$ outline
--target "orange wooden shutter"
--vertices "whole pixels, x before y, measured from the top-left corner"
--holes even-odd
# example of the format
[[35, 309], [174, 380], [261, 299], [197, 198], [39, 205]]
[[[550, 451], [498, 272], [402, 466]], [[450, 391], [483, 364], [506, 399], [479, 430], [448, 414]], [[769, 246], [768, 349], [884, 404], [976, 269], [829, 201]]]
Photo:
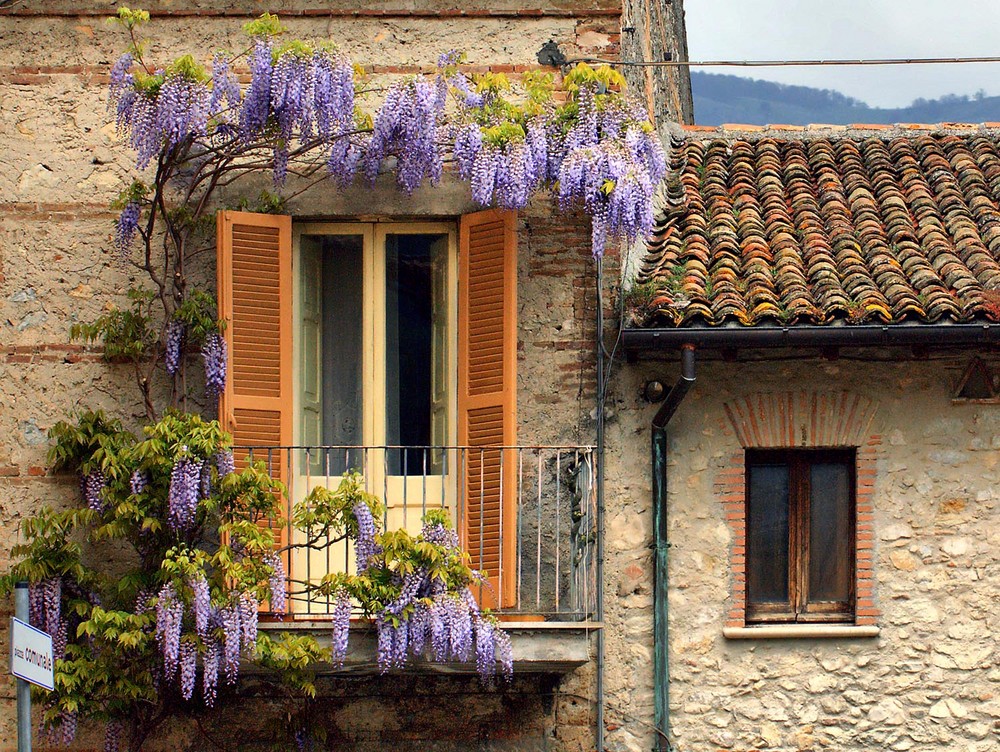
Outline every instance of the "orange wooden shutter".
[[[221, 211], [217, 217], [217, 267], [219, 312], [226, 323], [225, 334], [229, 350], [229, 370], [219, 409], [222, 426], [232, 433], [235, 447], [263, 447], [253, 453], [254, 459], [267, 462], [271, 476], [288, 483], [287, 450], [266, 449], [291, 446], [292, 440], [292, 391], [291, 218], [287, 216], [228, 211]], [[287, 544], [287, 528], [262, 520], [260, 524], [275, 528], [276, 546]], [[237, 468], [245, 467], [250, 451], [244, 449], [235, 451]], [[287, 515], [287, 500], [281, 500], [282, 516]]]
[[463, 472], [463, 513], [459, 528], [463, 543], [477, 569], [486, 570], [488, 583], [477, 596], [482, 607], [510, 607], [516, 602], [515, 557], [517, 451], [499, 449], [516, 444], [516, 270], [517, 266], [516, 213], [491, 210], [465, 215], [460, 222], [459, 327], [459, 385], [458, 406], [459, 444], [468, 447]]

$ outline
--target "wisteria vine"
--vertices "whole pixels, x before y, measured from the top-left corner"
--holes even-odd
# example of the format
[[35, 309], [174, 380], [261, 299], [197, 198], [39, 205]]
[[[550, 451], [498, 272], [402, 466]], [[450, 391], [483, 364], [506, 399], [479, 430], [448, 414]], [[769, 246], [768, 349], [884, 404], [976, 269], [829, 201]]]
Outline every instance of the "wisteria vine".
[[[526, 87], [528, 103], [507, 97], [512, 87], [503, 76], [491, 75], [472, 80], [459, 70], [460, 57], [453, 53], [441, 57], [436, 74], [390, 82], [378, 107], [369, 115], [358, 104], [370, 90], [344, 56], [300, 42], [276, 44], [274, 23], [248, 25], [254, 37], [247, 59], [251, 79], [243, 92], [230, 71], [235, 58], [215, 57], [210, 75], [188, 57], [161, 71], [145, 70], [133, 51], [122, 55], [111, 73], [110, 101], [120, 133], [137, 153], [136, 168], [143, 169], [159, 154], [161, 171], [196, 157], [201, 164], [194, 180], [201, 180], [213, 155], [225, 155], [228, 170], [242, 148], [247, 172], [259, 168], [258, 151], [270, 150], [275, 185], [284, 185], [293, 159], [303, 174], [313, 174], [318, 157], [336, 183], [349, 186], [358, 171], [372, 183], [390, 161], [400, 188], [410, 194], [426, 181], [435, 184], [441, 179], [446, 161], [453, 161], [479, 205], [522, 209], [538, 189], [553, 188], [562, 204], [579, 203], [594, 221], [593, 253], [602, 255], [608, 235], [632, 240], [650, 231], [653, 190], [666, 170], [664, 150], [646, 115], [615, 89], [625, 83], [614, 71], [579, 66], [562, 81], [570, 101], [557, 106], [552, 81], [531, 76]], [[119, 248], [126, 245], [138, 222], [135, 200], [125, 203], [116, 234]]]
[[[52, 430], [51, 466], [79, 473], [82, 493], [79, 508], [63, 511], [44, 510], [24, 523], [25, 544], [14, 550], [22, 559], [3, 581], [30, 580], [30, 621], [54, 635], [58, 686], [41, 720], [46, 739], [69, 743], [80, 720], [96, 717], [106, 722], [107, 749], [140, 749], [151, 710], [164, 702], [171, 707], [212, 707], [236, 684], [247, 662], [295, 678], [307, 692], [311, 679], [301, 671], [322, 661], [341, 667], [347, 660], [353, 618], [368, 618], [377, 633], [377, 664], [382, 673], [403, 668], [414, 659], [474, 663], [484, 683], [513, 676], [511, 641], [493, 616], [481, 610], [473, 593], [486, 585], [482, 574], [472, 569], [445, 509], [428, 510], [420, 535], [382, 530], [383, 506], [356, 472], [346, 474], [337, 488], [316, 487], [291, 509], [289, 523], [297, 531], [284, 546], [272, 528], [259, 526], [258, 519], [278, 516], [282, 489], [260, 465], [239, 465], [219, 424], [188, 413], [169, 412], [138, 437], [100, 413], [84, 412], [73, 422], [60, 422]], [[263, 610], [275, 618], [294, 610], [293, 599], [329, 598], [332, 604], [330, 648], [321, 648], [314, 637], [258, 629]], [[344, 540], [356, 551], [355, 571], [329, 574], [318, 583], [291, 581], [285, 564], [298, 549], [321, 550]], [[70, 541], [83, 532], [94, 547], [108, 539], [131, 544], [140, 566], [111, 581], [85, 564], [83, 549]]]
[[[472, 200], [481, 206], [520, 210], [540, 191], [550, 191], [562, 209], [579, 206], [590, 218], [592, 255], [600, 258], [610, 241], [633, 241], [651, 231], [653, 195], [667, 167], [663, 147], [646, 113], [627, 96], [624, 78], [611, 68], [581, 64], [561, 76], [531, 71], [510, 82], [502, 73], [466, 74], [461, 54], [442, 54], [434, 70], [415, 76], [372, 77], [331, 44], [287, 40], [278, 18], [266, 14], [244, 26], [250, 40], [242, 52], [216, 54], [206, 65], [187, 54], [165, 65], [147, 61], [138, 31], [149, 14], [120, 7], [117, 20], [130, 34], [131, 46], [111, 67], [108, 106], [121, 138], [134, 153], [138, 176], [119, 195], [112, 244], [115, 256], [147, 272], [163, 311], [158, 334], [151, 317], [139, 319], [152, 330], [130, 350], [150, 420], [158, 416], [151, 392], [157, 366], [172, 380], [173, 405], [187, 409], [189, 394], [185, 372], [188, 356], [201, 351], [207, 404], [214, 405], [224, 390], [227, 355], [223, 329], [181, 314], [196, 291], [188, 282], [190, 258], [215, 244], [205, 223], [219, 206], [217, 191], [255, 173], [270, 173], [281, 194], [262, 197], [257, 210], [281, 211], [283, 202], [309, 190], [371, 185], [383, 174], [392, 175], [399, 189], [409, 195], [425, 184], [436, 185], [448, 170], [469, 185]], [[108, 340], [123, 333], [108, 326], [89, 334]]]
[[[141, 175], [120, 194], [111, 242], [114, 255], [148, 273], [151, 291], [129, 293], [135, 307], [79, 328], [83, 337], [105, 339], [105, 352], [133, 363], [150, 422], [141, 438], [95, 412], [55, 426], [52, 466], [80, 474], [81, 508], [59, 512], [44, 510], [25, 522], [21, 558], [5, 579], [31, 581], [31, 619], [55, 636], [62, 682], [42, 720], [52, 739], [71, 740], [80, 718], [106, 721], [106, 749], [139, 749], [166, 702], [210, 707], [224, 698], [247, 661], [272, 669], [307, 691], [310, 680], [300, 667], [347, 661], [352, 618], [366, 616], [377, 631], [377, 664], [382, 672], [397, 670], [414, 658], [474, 662], [484, 680], [511, 675], [514, 660], [509, 636], [478, 604], [473, 592], [483, 586], [442, 510], [430, 513], [419, 536], [380, 529], [380, 502], [363, 492], [363, 479], [348, 475], [338, 490], [315, 489], [291, 511], [290, 524], [302, 532], [284, 547], [258, 519], [278, 516], [282, 487], [261, 467], [237, 462], [219, 425], [186, 412], [158, 411], [153, 399], [156, 368], [170, 378], [173, 408], [188, 408], [187, 363], [201, 356], [208, 410], [226, 390], [227, 346], [214, 299], [190, 283], [191, 259], [215, 244], [206, 222], [219, 206], [218, 190], [252, 173], [267, 173], [287, 198], [324, 183], [342, 190], [390, 175], [407, 195], [452, 173], [469, 184], [472, 199], [480, 205], [522, 210], [539, 190], [551, 191], [562, 208], [579, 207], [592, 219], [592, 252], [600, 258], [610, 240], [634, 240], [652, 228], [652, 196], [667, 167], [664, 151], [647, 115], [628, 101], [621, 76], [610, 69], [579, 66], [562, 76], [529, 72], [513, 83], [500, 74], [467, 75], [458, 54], [443, 55], [434, 71], [412, 77], [371, 78], [332, 45], [282, 41], [280, 24], [269, 14], [247, 25], [249, 43], [241, 54], [216, 54], [208, 67], [188, 55], [161, 66], [146, 61], [136, 31], [149, 14], [120, 7], [118, 18], [133, 43], [110, 69], [110, 114]], [[257, 629], [262, 606], [279, 616], [293, 608], [294, 599], [320, 596], [332, 602], [331, 645]], [[297, 547], [317, 547], [347, 540], [354, 547], [355, 571], [330, 575], [318, 585], [290, 582], [286, 566]], [[95, 546], [109, 540], [131, 544], [138, 567], [114, 583], [85, 564], [81, 530]], [[259, 210], [281, 210], [283, 198], [265, 193]]]

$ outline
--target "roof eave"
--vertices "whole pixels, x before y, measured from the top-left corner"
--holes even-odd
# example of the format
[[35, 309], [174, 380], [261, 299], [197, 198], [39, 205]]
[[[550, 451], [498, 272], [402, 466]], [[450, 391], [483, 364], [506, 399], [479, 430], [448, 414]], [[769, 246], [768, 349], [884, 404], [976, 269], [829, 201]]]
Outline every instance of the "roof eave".
[[687, 344], [700, 349], [722, 349], [726, 348], [757, 349], [788, 347], [855, 347], [922, 346], [933, 348], [949, 348], [1000, 344], [1000, 324], [982, 322], [969, 324], [863, 325], [825, 326], [818, 325], [661, 328], [650, 329], [625, 328], [622, 335], [622, 344], [625, 351], [636, 352], [677, 349]]

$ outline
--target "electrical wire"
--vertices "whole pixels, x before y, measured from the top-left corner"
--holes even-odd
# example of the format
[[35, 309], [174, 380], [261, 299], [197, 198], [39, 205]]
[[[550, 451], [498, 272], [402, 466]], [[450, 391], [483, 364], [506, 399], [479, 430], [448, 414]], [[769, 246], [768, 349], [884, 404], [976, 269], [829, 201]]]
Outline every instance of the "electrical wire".
[[620, 61], [591, 57], [570, 58], [565, 64], [570, 65], [577, 63], [593, 63], [617, 67], [774, 67], [839, 66], [908, 65], [976, 63], [1000, 63], [1000, 56], [985, 56], [983, 57], [911, 58], [858, 59], [765, 60], [715, 60], [699, 61], [677, 60], [651, 61]]

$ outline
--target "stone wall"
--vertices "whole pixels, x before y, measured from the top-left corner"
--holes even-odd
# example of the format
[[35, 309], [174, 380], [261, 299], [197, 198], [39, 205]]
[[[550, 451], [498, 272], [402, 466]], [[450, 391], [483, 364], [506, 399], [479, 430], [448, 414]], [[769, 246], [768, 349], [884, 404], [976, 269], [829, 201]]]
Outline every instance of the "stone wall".
[[[107, 2], [22, 3], [0, 11], [0, 437], [0, 566], [6, 567], [20, 520], [43, 504], [71, 504], [77, 492], [75, 478], [53, 475], [46, 466], [47, 429], [79, 407], [101, 408], [135, 427], [144, 413], [129, 370], [101, 362], [100, 349], [69, 341], [69, 329], [74, 322], [92, 320], [111, 305], [124, 305], [123, 290], [144, 280], [111, 256], [112, 201], [132, 177], [131, 155], [120, 144], [106, 114], [107, 70], [126, 43], [123, 33], [103, 23]], [[303, 1], [272, 4], [271, 9], [283, 14], [292, 36], [334, 39], [350, 57], [377, 75], [404, 75], [432, 67], [442, 51], [466, 50], [471, 71], [517, 73], [535, 66], [535, 52], [551, 38], [571, 55], [618, 55], [619, 3], [469, 3], [376, 3], [363, 12], [354, 4]], [[587, 667], [562, 688], [554, 678], [525, 677], [509, 688], [485, 693], [469, 679], [350, 681], [326, 685], [329, 703], [323, 722], [341, 748], [373, 749], [390, 740], [419, 744], [421, 749], [584, 749], [593, 743], [593, 696]], [[525, 443], [593, 443], [594, 268], [589, 249], [589, 227], [583, 216], [558, 213], [546, 198], [538, 198], [519, 220], [519, 440]], [[206, 62], [209, 51], [242, 45], [241, 22], [264, 8], [259, 2], [152, 2], [151, 59], [191, 53]], [[386, 189], [303, 195], [289, 207], [296, 217], [342, 219], [356, 217], [455, 217], [472, 208], [467, 189], [448, 180], [439, 190], [421, 190], [408, 202]], [[164, 732], [163, 748], [203, 750], [207, 743], [195, 729], [182, 725]], [[13, 683], [0, 697], [0, 749], [13, 749]], [[258, 727], [283, 723], [283, 715], [262, 704]], [[98, 747], [101, 740], [86, 729], [81, 745]], [[211, 260], [196, 275], [214, 279]]]
[[[853, 353], [832, 361], [779, 351], [771, 360], [724, 361], [699, 353], [698, 380], [669, 426], [670, 629], [671, 719], [675, 749], [686, 750], [994, 750], [1000, 725], [1000, 674], [996, 636], [1000, 623], [1000, 453], [1000, 404], [953, 404], [950, 396], [972, 355], [915, 359], [907, 352]], [[834, 426], [844, 424], [843, 405], [870, 401], [874, 415], [859, 445], [870, 450], [870, 475], [859, 479], [859, 557], [866, 548], [871, 558], [871, 602], [863, 604], [859, 589], [859, 621], [870, 616], [881, 630], [877, 638], [726, 640], [722, 630], [743, 617], [731, 612], [742, 566], [730, 520], [732, 478], [742, 474], [742, 438], [726, 408], [750, 395], [789, 395], [853, 395], [857, 400], [830, 400], [820, 413]], [[625, 368], [616, 384], [614, 417], [608, 428], [607, 499], [607, 629], [608, 749], [616, 751], [652, 749], [652, 577], [649, 456], [649, 424], [657, 408], [639, 400], [641, 385], [650, 378], [672, 384], [680, 371], [677, 362], [644, 360]], [[871, 520], [862, 516], [863, 486], [870, 485]]]
[[[623, 61], [636, 62], [675, 62], [688, 60], [685, 14], [682, 0], [627, 0], [623, 3], [621, 48]], [[624, 68], [624, 74], [632, 89], [640, 94], [658, 124], [674, 123], [694, 124], [694, 110], [689, 69], [685, 66], [664, 65], [660, 66], [636, 66]]]

